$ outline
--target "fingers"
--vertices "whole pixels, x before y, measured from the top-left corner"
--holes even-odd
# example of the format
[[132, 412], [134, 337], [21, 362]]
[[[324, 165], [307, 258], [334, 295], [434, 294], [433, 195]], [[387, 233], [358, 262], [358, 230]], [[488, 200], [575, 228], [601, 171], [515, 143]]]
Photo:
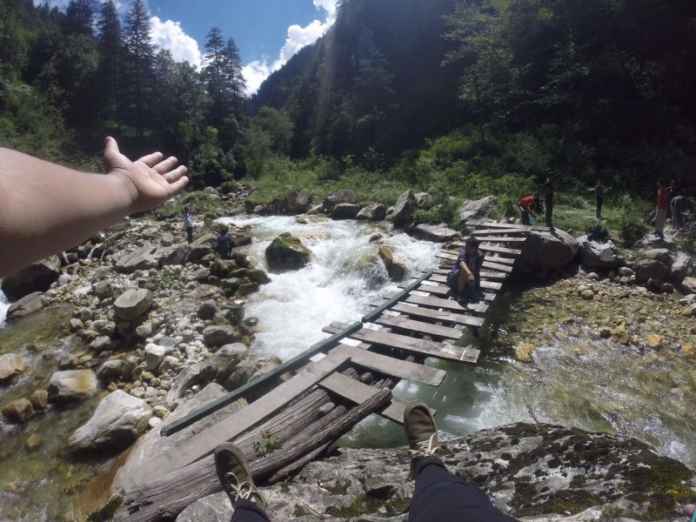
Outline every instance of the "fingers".
[[175, 168], [178, 164], [178, 159], [172, 156], [154, 166], [154, 170], [161, 174], [165, 174]]
[[189, 177], [182, 177], [181, 178], [169, 185], [170, 197], [181, 191], [189, 182]]
[[187, 173], [188, 169], [184, 166], [181, 166], [170, 172], [164, 175], [167, 182], [171, 183], [175, 183], [179, 180]]
[[156, 165], [162, 160], [163, 156], [162, 152], [156, 152], [145, 156], [139, 159], [138, 161], [145, 164], [150, 167], [154, 167]]

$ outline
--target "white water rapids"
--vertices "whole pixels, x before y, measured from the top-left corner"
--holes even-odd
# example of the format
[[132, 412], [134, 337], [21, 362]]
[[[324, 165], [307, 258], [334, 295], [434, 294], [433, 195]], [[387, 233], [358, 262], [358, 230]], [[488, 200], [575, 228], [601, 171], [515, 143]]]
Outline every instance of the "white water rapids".
[[0, 328], [4, 327], [6, 318], [7, 311], [10, 305], [7, 300], [5, 295], [0, 289]]
[[[312, 344], [328, 336], [321, 329], [335, 321], [350, 322], [358, 320], [370, 310], [369, 303], [379, 303], [381, 296], [399, 291], [397, 285], [388, 281], [382, 265], [368, 262], [377, 254], [377, 246], [369, 240], [376, 233], [384, 235], [384, 241], [406, 265], [412, 278], [418, 271], [432, 269], [437, 265], [438, 245], [417, 240], [403, 233], [393, 233], [390, 228], [351, 221], [333, 221], [322, 218], [310, 218], [309, 224], [300, 224], [292, 217], [238, 217], [221, 221], [239, 226], [251, 226], [254, 242], [248, 252], [255, 264], [266, 267], [265, 251], [271, 241], [281, 233], [288, 232], [299, 238], [313, 252], [311, 263], [302, 270], [270, 275], [272, 281], [251, 297], [247, 305], [247, 316], [259, 318], [258, 332], [253, 349], [265, 355], [275, 355], [285, 360], [304, 351]], [[438, 389], [404, 382], [395, 389], [395, 395], [402, 400], [424, 400], [437, 409], [441, 429], [456, 434], [529, 419], [526, 409], [517, 405], [498, 384], [501, 365], [482, 364], [475, 368], [456, 365], [441, 365], [449, 372], [446, 380]], [[371, 418], [354, 431], [346, 443], [378, 446], [404, 444], [401, 429], [379, 418]], [[380, 424], [380, 430], [371, 429], [376, 423]], [[430, 360], [428, 364], [441, 364]]]

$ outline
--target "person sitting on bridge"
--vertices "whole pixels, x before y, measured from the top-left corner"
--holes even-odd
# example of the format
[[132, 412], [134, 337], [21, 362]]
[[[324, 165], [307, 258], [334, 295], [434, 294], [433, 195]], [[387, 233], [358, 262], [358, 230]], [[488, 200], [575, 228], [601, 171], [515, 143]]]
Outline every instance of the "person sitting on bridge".
[[104, 158], [107, 174], [103, 175], [84, 173], [5, 148], [0, 148], [0, 245], [0, 278], [13, 273], [38, 260], [74, 247], [131, 214], [144, 212], [158, 207], [185, 187], [189, 181], [186, 167], [178, 165], [178, 160], [173, 157], [166, 158], [159, 152], [147, 155], [134, 162], [120, 152], [117, 141], [108, 136], [105, 142]]
[[229, 226], [221, 226], [218, 232], [217, 242], [216, 244], [217, 250], [221, 257], [228, 260], [231, 256], [233, 244], [232, 238], [229, 232]]
[[[415, 478], [415, 492], [409, 508], [409, 522], [451, 522], [455, 521], [498, 522], [514, 522], [514, 518], [507, 516], [494, 507], [488, 496], [475, 486], [451, 475], [438, 455], [447, 453], [438, 437], [436, 424], [429, 408], [424, 404], [411, 404], [404, 411], [404, 427], [411, 452], [411, 478]], [[233, 444], [225, 444], [216, 449], [214, 457], [217, 474], [222, 487], [227, 494], [234, 509], [230, 522], [270, 522], [263, 497], [256, 487], [249, 467], [241, 450]]]
[[461, 249], [458, 257], [448, 277], [448, 283], [453, 294], [461, 301], [478, 300], [481, 294], [481, 287], [480, 274], [483, 262], [483, 256], [479, 249], [480, 242], [474, 237], [471, 237], [466, 240], [465, 246]]

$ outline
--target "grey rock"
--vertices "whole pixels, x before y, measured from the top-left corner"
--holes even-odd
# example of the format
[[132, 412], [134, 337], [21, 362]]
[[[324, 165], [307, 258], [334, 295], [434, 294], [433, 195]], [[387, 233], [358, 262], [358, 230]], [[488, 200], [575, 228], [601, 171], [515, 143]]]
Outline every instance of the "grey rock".
[[31, 315], [43, 309], [44, 307], [44, 303], [43, 294], [40, 292], [34, 292], [23, 297], [10, 306], [7, 311], [7, 321], [13, 321]]
[[90, 349], [95, 352], [99, 353], [112, 350], [114, 346], [112, 341], [110, 337], [106, 336], [99, 336], [93, 340], [90, 344]]
[[577, 241], [579, 245], [580, 259], [581, 264], [585, 269], [592, 270], [608, 271], [618, 267], [620, 263], [615, 244], [611, 240], [603, 242], [589, 240], [587, 235], [578, 238]]
[[418, 208], [423, 209], [428, 209], [432, 208], [434, 204], [434, 200], [431, 194], [424, 192], [419, 193], [415, 193], [415, 197]]
[[332, 219], [337, 220], [347, 220], [356, 218], [361, 209], [360, 205], [356, 204], [348, 203], [342, 203], [335, 206], [332, 213]]
[[640, 284], [644, 284], [652, 281], [655, 283], [662, 283], [668, 280], [671, 274], [671, 266], [662, 262], [658, 259], [650, 258], [643, 258], [634, 263], [633, 268], [636, 275], [636, 281]]
[[331, 194], [324, 200], [323, 205], [323, 212], [329, 213], [333, 210], [335, 206], [340, 204], [347, 203], [352, 204], [358, 201], [356, 194], [352, 190], [348, 189], [344, 189], [338, 191]]
[[223, 347], [212, 356], [209, 362], [216, 370], [216, 374], [215, 378], [217, 382], [221, 384], [226, 382], [239, 365], [249, 354], [249, 350], [244, 344], [238, 343], [223, 346]]
[[309, 210], [310, 208], [312, 197], [307, 191], [291, 191], [286, 196], [285, 200], [287, 213], [291, 215], [303, 214]]
[[145, 360], [146, 368], [150, 371], [154, 371], [158, 369], [166, 356], [170, 354], [174, 349], [174, 348], [151, 343], [145, 347]]
[[2, 279], [1, 286], [2, 290], [10, 301], [16, 301], [30, 294], [37, 292], [45, 292], [57, 281], [60, 275], [60, 261], [56, 255], [45, 260], [31, 264], [27, 267], [20, 270], [14, 274], [6, 276]]
[[563, 269], [573, 262], [578, 252], [578, 245], [575, 239], [567, 233], [559, 229], [552, 231], [533, 231], [528, 235], [528, 240], [521, 249], [523, 253], [519, 260], [521, 270], [527, 273], [543, 276]]
[[159, 267], [170, 266], [176, 266], [185, 264], [189, 256], [189, 247], [186, 245], [171, 245], [173, 246], [161, 247], [154, 252], [153, 256], [156, 260]]
[[618, 268], [618, 272], [621, 277], [631, 277], [635, 275], [635, 273], [632, 268], [625, 266], [623, 266]]
[[134, 322], [138, 321], [146, 315], [150, 310], [152, 306], [152, 294], [149, 290], [143, 289], [132, 289], [126, 291], [118, 298], [114, 304], [116, 318], [120, 320]]
[[696, 294], [696, 277], [686, 277], [682, 282], [682, 286], [685, 290]]
[[131, 274], [138, 270], [144, 270], [158, 267], [158, 262], [155, 253], [158, 247], [149, 243], [131, 252], [126, 252], [116, 257], [114, 261], [114, 268], [117, 272], [125, 274]]
[[135, 364], [126, 359], [118, 358], [120, 359], [111, 359], [104, 362], [97, 371], [97, 375], [100, 381], [107, 385], [113, 382], [126, 382], [131, 380], [132, 374], [135, 368]]
[[216, 237], [213, 233], [206, 233], [195, 240], [190, 247], [188, 257], [188, 261], [195, 263], [201, 263], [206, 257], [215, 253]]
[[455, 230], [451, 229], [445, 223], [437, 225], [420, 224], [414, 227], [410, 230], [410, 234], [419, 239], [439, 243], [443, 243], [452, 241], [459, 237], [459, 233]]
[[479, 220], [492, 217], [493, 214], [497, 208], [497, 198], [494, 196], [488, 196], [478, 200], [473, 200], [465, 201], [460, 207], [458, 211], [458, 216], [460, 224], [464, 224], [470, 221]]
[[86, 399], [96, 394], [97, 390], [97, 378], [93, 371], [89, 370], [69, 370], [55, 372], [51, 377], [48, 386], [49, 401], [54, 402], [66, 402]]
[[205, 328], [203, 332], [204, 342], [208, 348], [218, 348], [228, 344], [237, 342], [240, 338], [239, 332], [233, 327], [228, 325], [213, 325]]
[[96, 283], [93, 288], [94, 293], [97, 297], [101, 299], [105, 299], [109, 298], [113, 296], [113, 288], [111, 284], [108, 280], [103, 280]]
[[410, 190], [403, 193], [399, 198], [393, 208], [393, 212], [387, 217], [393, 222], [395, 227], [401, 228], [405, 228], [413, 223], [414, 215], [417, 208], [416, 200], [413, 191]]
[[206, 301], [200, 305], [197, 314], [200, 319], [206, 320], [210, 320], [214, 318], [218, 312], [216, 303], [213, 301]]
[[357, 214], [356, 219], [360, 220], [375, 221], [383, 221], [386, 217], [386, 208], [383, 204], [377, 203], [373, 203], [368, 205], [361, 209], [359, 213]]
[[27, 369], [27, 362], [21, 355], [14, 353], [7, 353], [9, 354], [0, 355], [0, 384], [4, 384], [10, 381], [22, 373]]
[[384, 245], [380, 246], [378, 254], [384, 264], [384, 265], [391, 280], [397, 282], [403, 281], [407, 273], [407, 269], [404, 263], [399, 258], [395, 256], [393, 250], [389, 247]]
[[687, 276], [692, 273], [694, 264], [692, 257], [683, 252], [678, 252], [674, 255], [671, 267], [671, 281], [679, 286]]
[[106, 449], [111, 452], [122, 450], [134, 442], [147, 428], [148, 422], [152, 415], [152, 411], [146, 402], [130, 395], [120, 390], [116, 390], [104, 398], [99, 404], [90, 420], [74, 432], [69, 439], [69, 447], [74, 451], [93, 451]]

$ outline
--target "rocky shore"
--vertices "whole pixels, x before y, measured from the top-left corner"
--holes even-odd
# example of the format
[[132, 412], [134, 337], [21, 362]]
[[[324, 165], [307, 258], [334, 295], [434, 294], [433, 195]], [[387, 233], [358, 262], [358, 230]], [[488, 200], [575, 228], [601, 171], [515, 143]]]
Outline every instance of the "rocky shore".
[[[281, 363], [276, 357], [261, 357], [251, 351], [257, 319], [245, 316], [245, 300], [270, 280], [240, 249], [255, 240], [245, 228], [231, 227], [232, 256], [225, 260], [216, 252], [216, 218], [243, 213], [249, 190], [241, 187], [224, 195], [212, 189], [186, 195], [156, 213], [132, 219], [69, 252], [34, 265], [1, 283], [12, 304], [8, 312], [8, 328], [0, 332], [0, 391], [8, 390], [0, 402], [5, 436], [21, 437], [26, 451], [39, 451], [49, 435], [32, 429], [33, 421], [53, 415], [56, 419], [85, 404], [79, 423], [61, 442], [60, 458], [101, 463], [153, 435], [164, 419], [190, 408], [191, 401], [230, 391]], [[526, 287], [494, 340], [494, 355], [513, 355], [525, 371], [546, 371], [539, 356], [569, 337], [638, 354], [646, 369], [658, 359], [665, 364], [659, 371], [660, 386], [649, 393], [671, 393], [674, 407], [693, 423], [688, 405], [696, 396], [695, 265], [691, 257], [671, 243], [648, 238], [635, 249], [623, 250], [610, 242], [537, 229], [531, 233], [519, 273]], [[482, 486], [504, 510], [526, 520], [674, 520], [684, 516], [696, 499], [694, 474], [681, 463], [659, 456], [641, 441], [543, 424], [521, 424], [478, 433], [452, 442], [446, 463], [459, 475]], [[400, 450], [341, 450], [340, 454], [309, 465], [291, 481], [266, 489], [277, 520], [404, 520], [413, 485], [407, 482], [408, 458]], [[245, 209], [262, 214], [324, 214], [335, 219], [388, 220], [418, 238], [445, 244], [460, 237], [459, 232], [438, 224], [413, 225], [414, 212], [433, 203], [427, 194], [405, 193], [391, 209], [377, 202], [358, 202], [351, 191], [342, 191], [315, 205], [308, 193], [292, 193], [268, 205]], [[293, 270], [310, 263], [312, 254], [296, 237], [280, 235], [265, 253], [271, 271]], [[230, 509], [222, 495], [214, 495], [191, 505], [177, 520], [228, 521]], [[381, 263], [392, 280], [399, 281], [407, 274], [397, 255], [376, 237], [378, 252], [373, 262]], [[465, 232], [467, 222], [493, 216], [495, 197], [465, 203], [458, 213]], [[193, 207], [198, 220], [194, 242], [187, 245], [179, 214], [185, 204]], [[597, 429], [621, 434], [620, 423], [596, 425]], [[32, 483], [15, 483], [12, 494], [20, 496]], [[539, 286], [529, 287], [530, 273], [539, 279]], [[582, 356], [582, 350], [573, 344], [574, 355]], [[654, 440], [628, 432], [654, 445]], [[613, 414], [598, 408], [600, 417]]]

